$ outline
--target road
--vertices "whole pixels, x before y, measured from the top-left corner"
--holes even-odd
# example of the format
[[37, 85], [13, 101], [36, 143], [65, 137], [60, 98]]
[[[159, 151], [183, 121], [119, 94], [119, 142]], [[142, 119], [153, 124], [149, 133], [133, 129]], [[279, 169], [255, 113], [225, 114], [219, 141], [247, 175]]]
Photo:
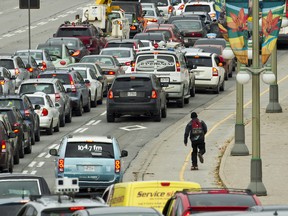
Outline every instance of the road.
[[[221, 152], [227, 143], [233, 140], [235, 119], [235, 75], [225, 83], [225, 91], [217, 95], [212, 93], [198, 92], [194, 98], [190, 98], [190, 103], [179, 109], [175, 104], [169, 104], [167, 118], [159, 122], [154, 122], [148, 118], [122, 118], [113, 123], [106, 123], [106, 110], [105, 99], [103, 104], [91, 109], [91, 113], [86, 113], [81, 117], [73, 116], [72, 123], [66, 124], [65, 128], [60, 128], [60, 132], [51, 135], [41, 134], [41, 141], [36, 143], [33, 147], [31, 155], [27, 155], [14, 167], [15, 172], [31, 173], [44, 176], [52, 189], [54, 184], [54, 158], [48, 154], [49, 149], [57, 147], [61, 138], [67, 134], [88, 135], [111, 135], [117, 138], [122, 149], [128, 150], [129, 154], [125, 159], [124, 170], [125, 168], [124, 181], [161, 179], [172, 180], [184, 180], [197, 181], [202, 185], [208, 187], [217, 185], [217, 175], [215, 175]], [[73, 20], [76, 14], [81, 12], [81, 8], [94, 2], [85, 0], [70, 0], [54, 1], [41, 1], [40, 10], [31, 10], [31, 47], [35, 48], [37, 44], [45, 42], [56, 31], [58, 26], [68, 20]], [[0, 53], [13, 53], [17, 50], [28, 48], [28, 11], [18, 9], [18, 1], [2, 0], [0, 4]], [[183, 134], [185, 125], [189, 120], [189, 116], [192, 110], [202, 114], [200, 118], [206, 121], [209, 128], [207, 139], [207, 151], [203, 168], [197, 175], [190, 173], [189, 148], [183, 146]], [[245, 112], [245, 121], [249, 122], [251, 118], [251, 84], [244, 88]], [[284, 63], [288, 53], [281, 49], [278, 53], [278, 81], [286, 76]], [[261, 83], [261, 91], [265, 93], [261, 97], [261, 110], [265, 109], [268, 102], [267, 85]], [[288, 95], [284, 79], [279, 92]], [[171, 141], [175, 145], [171, 147]]]

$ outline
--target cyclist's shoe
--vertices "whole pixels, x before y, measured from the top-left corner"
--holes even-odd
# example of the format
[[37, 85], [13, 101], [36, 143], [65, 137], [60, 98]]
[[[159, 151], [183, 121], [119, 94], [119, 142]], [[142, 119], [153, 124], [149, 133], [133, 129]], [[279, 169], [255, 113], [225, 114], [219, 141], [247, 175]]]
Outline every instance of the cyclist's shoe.
[[191, 170], [198, 170], [198, 166], [191, 166]]
[[200, 162], [203, 163], [204, 163], [204, 159], [202, 154], [200, 153], [198, 153], [198, 157]]

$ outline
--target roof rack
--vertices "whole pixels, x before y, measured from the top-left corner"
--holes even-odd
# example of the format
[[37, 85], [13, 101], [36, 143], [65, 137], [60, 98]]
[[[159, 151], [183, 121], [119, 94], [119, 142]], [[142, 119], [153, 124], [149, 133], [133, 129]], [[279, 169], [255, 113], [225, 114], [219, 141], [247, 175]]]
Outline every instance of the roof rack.
[[194, 2], [213, 2], [213, 0], [189, 0], [189, 2], [187, 3]]
[[251, 195], [255, 194], [249, 189], [245, 189], [231, 188], [190, 188], [188, 189], [184, 189], [181, 191], [176, 191], [179, 192], [185, 193], [192, 192], [207, 192], [211, 193], [221, 191], [229, 193], [245, 193]]

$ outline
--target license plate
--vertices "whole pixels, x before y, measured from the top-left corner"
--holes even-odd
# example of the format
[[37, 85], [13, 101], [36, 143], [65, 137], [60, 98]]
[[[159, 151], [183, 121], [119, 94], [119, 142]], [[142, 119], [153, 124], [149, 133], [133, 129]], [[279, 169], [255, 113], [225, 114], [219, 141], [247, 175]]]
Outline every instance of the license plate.
[[91, 172], [91, 171], [95, 171], [95, 170], [94, 166], [84, 166], [84, 171]]
[[169, 83], [170, 79], [169, 77], [160, 77], [160, 82], [162, 82]]
[[133, 96], [131, 97], [135, 96], [133, 97], [137, 96], [137, 92], [127, 92], [127, 96], [130, 96], [128, 97]]

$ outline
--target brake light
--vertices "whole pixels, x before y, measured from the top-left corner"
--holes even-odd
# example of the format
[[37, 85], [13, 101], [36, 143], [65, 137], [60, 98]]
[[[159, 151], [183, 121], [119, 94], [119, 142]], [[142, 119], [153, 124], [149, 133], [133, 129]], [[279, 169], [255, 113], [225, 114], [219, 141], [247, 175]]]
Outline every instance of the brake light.
[[178, 9], [179, 10], [183, 10], [185, 5], [183, 4], [179, 6]]
[[178, 62], [176, 62], [176, 71], [179, 72], [181, 71], [180, 63]]
[[131, 27], [130, 25], [130, 30], [136, 30], [137, 29], [136, 26], [132, 25]]
[[75, 51], [72, 55], [72, 56], [76, 56], [80, 55], [80, 50]]
[[2, 140], [1, 145], [1, 151], [2, 153], [6, 152], [6, 141], [4, 140]]
[[83, 206], [73, 206], [75, 207], [70, 207], [70, 211], [84, 210], [86, 208]]
[[20, 74], [20, 70], [17, 68], [15, 68], [15, 75], [16, 75]]
[[185, 216], [190, 216], [191, 213], [190, 210], [185, 210], [187, 211], [184, 211], [182, 215]]
[[168, 13], [172, 13], [174, 8], [172, 8], [174, 7], [170, 5], [168, 9]]
[[21, 124], [17, 122], [13, 124], [13, 128], [14, 128], [13, 132], [15, 133], [19, 133], [19, 128], [18, 128], [20, 125]]
[[45, 108], [43, 108], [42, 111], [41, 116], [47, 116], [48, 114], [48, 110]]
[[46, 62], [43, 61], [42, 63], [42, 67], [41, 70], [43, 71], [47, 69], [47, 65]]
[[0, 83], [0, 85], [4, 85], [5, 84], [5, 80], [1, 80]]
[[107, 74], [110, 75], [115, 75], [115, 72], [113, 71], [108, 71]]
[[59, 93], [55, 93], [55, 102], [59, 102], [61, 98], [60, 94]]
[[58, 162], [58, 171], [60, 172], [64, 172], [64, 159], [59, 159]]
[[152, 99], [156, 99], [157, 97], [157, 92], [154, 90], [152, 90], [151, 97]]
[[135, 70], [135, 62], [132, 61], [131, 64], [131, 72], [134, 72]]
[[155, 19], [149, 19], [149, 22], [158, 22], [158, 20], [154, 18]]
[[214, 66], [212, 69], [212, 76], [218, 76], [218, 71]]
[[63, 60], [61, 61], [60, 62], [61, 65], [66, 65], [66, 61]]
[[170, 182], [161, 182], [161, 186], [170, 186]]
[[193, 33], [192, 31], [191, 36], [198, 37], [203, 37], [202, 33], [194, 32]]
[[24, 111], [24, 115], [27, 117], [29, 117], [30, 113], [28, 109], [27, 109], [25, 110]]
[[76, 92], [76, 90], [77, 92], [76, 87], [73, 80], [71, 75], [69, 75], [70, 84], [71, 86], [71, 90], [72, 92]]
[[113, 99], [114, 98], [112, 90], [109, 90], [108, 94], [108, 98], [111, 99]]
[[131, 64], [131, 62], [125, 62], [126, 67], [127, 66], [130, 66]]
[[33, 72], [33, 68], [31, 67], [26, 70], [29, 72]]
[[120, 173], [121, 169], [121, 164], [120, 160], [115, 160], [115, 173]]

